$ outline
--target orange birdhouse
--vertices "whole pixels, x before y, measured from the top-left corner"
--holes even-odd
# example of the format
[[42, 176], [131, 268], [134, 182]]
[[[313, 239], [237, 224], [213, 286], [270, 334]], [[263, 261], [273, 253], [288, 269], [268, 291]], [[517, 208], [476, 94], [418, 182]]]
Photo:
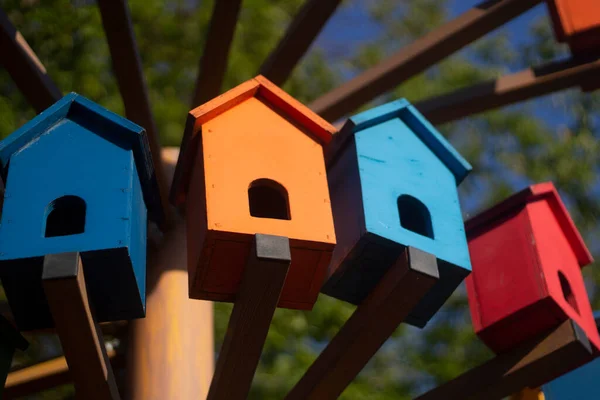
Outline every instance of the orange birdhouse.
[[329, 142], [335, 128], [263, 77], [257, 76], [190, 112], [171, 194], [175, 205], [184, 207], [186, 215], [189, 282], [191, 298], [219, 301], [234, 301], [255, 233], [285, 236], [290, 239], [292, 261], [278, 306], [297, 309], [312, 309], [322, 285], [335, 243], [335, 235], [322, 146]]
[[594, 52], [598, 56], [600, 44], [600, 1], [596, 0], [547, 0], [554, 27], [555, 35], [558, 41], [568, 43], [571, 49], [574, 54], [582, 54]]

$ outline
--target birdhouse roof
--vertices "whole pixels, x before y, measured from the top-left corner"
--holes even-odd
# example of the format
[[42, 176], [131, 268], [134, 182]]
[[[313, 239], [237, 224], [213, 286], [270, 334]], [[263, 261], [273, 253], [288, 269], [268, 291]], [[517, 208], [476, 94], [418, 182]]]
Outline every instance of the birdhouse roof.
[[507, 215], [524, 207], [528, 204], [533, 202], [542, 200], [548, 203], [554, 215], [578, 260], [579, 265], [582, 267], [593, 262], [593, 259], [572, 219], [553, 184], [549, 182], [532, 185], [494, 206], [467, 221], [465, 225], [466, 234], [469, 239], [479, 232]]
[[9, 136], [0, 143], [0, 171], [5, 182], [7, 176], [11, 157], [44, 134], [49, 132], [55, 127], [67, 119], [72, 121], [116, 145], [133, 150], [136, 166], [150, 218], [159, 224], [163, 218], [163, 209], [160, 199], [157, 182], [147, 137], [144, 128], [118, 115], [75, 93], [70, 93], [42, 112]]
[[401, 99], [377, 107], [350, 117], [328, 147], [325, 154], [327, 164], [332, 163], [345, 145], [350, 137], [356, 133], [395, 118], [401, 119], [419, 138], [444, 164], [454, 175], [457, 185], [461, 183], [471, 170], [471, 166], [452, 146], [422, 114], [405, 99]]
[[26, 350], [30, 344], [28, 342], [19, 332], [4, 316], [0, 315], [0, 341], [5, 343], [9, 343], [16, 348], [22, 350]]
[[281, 114], [322, 145], [329, 143], [333, 134], [336, 130], [333, 126], [265, 78], [260, 75], [245, 82], [189, 112], [182, 142], [180, 155], [177, 164], [171, 191], [171, 200], [176, 206], [184, 203], [195, 157], [198, 150], [198, 140], [200, 136], [202, 125], [215, 118], [232, 108], [252, 97], [256, 98], [265, 104], [275, 112]]

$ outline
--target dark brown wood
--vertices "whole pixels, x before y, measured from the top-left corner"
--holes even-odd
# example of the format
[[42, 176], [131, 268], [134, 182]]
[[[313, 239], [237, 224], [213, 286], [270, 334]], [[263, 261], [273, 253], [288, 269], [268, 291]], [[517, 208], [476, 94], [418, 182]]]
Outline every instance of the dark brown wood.
[[152, 113], [142, 67], [129, 10], [126, 0], [99, 0], [98, 4], [101, 14], [103, 25], [110, 51], [113, 68], [124, 104], [126, 117], [141, 126], [147, 131], [149, 144], [160, 193], [161, 201], [165, 214], [165, 223], [160, 227], [163, 229], [172, 224], [172, 210], [169, 206], [168, 195], [168, 186], [163, 166], [161, 160], [161, 154], [160, 139]]
[[335, 121], [373, 99], [423, 71], [472, 42], [543, 1], [541, 0], [491, 0], [482, 3], [402, 49], [392, 56], [349, 81], [314, 101], [309, 107], [324, 118], [331, 121]]
[[294, 19], [291, 23], [284, 36], [280, 41], [275, 49], [264, 62], [261, 67], [259, 73], [267, 78], [276, 85], [280, 86], [284, 84], [289, 77], [295, 67], [304, 55], [338, 6], [342, 0], [307, 0]]
[[424, 100], [414, 105], [432, 123], [439, 124], [459, 119], [464, 117], [558, 91], [592, 82], [600, 75], [600, 59], [593, 60], [569, 60], [550, 64], [536, 68], [532, 68], [494, 80], [485, 82], [433, 98]]
[[83, 267], [78, 253], [63, 253], [46, 256], [44, 260], [43, 285], [48, 303], [70, 372], [74, 382], [77, 398], [93, 400], [120, 399], [117, 387], [100, 328], [94, 317], [92, 308], [89, 304], [85, 282]]
[[544, 335], [509, 352], [498, 355], [493, 359], [418, 397], [418, 400], [476, 399], [494, 400], [501, 399], [526, 387], [537, 387], [593, 359], [591, 345], [582, 330], [573, 321], [568, 320]]
[[207, 400], [239, 400], [246, 399], [256, 370], [272, 318], [280, 296], [291, 261], [289, 242], [288, 238], [276, 236], [256, 234], [250, 255], [245, 268], [239, 293], [232, 312], [223, 345], [219, 354]]
[[227, 66], [228, 57], [235, 30], [237, 24], [237, 20], [241, 7], [242, 0], [229, 0], [227, 1], [215, 1], [215, 3], [203, 53], [200, 62], [191, 108], [196, 108], [220, 94]]
[[436, 257], [413, 248], [407, 248], [382, 279], [377, 287], [357, 309], [315, 361], [301, 379], [287, 395], [285, 400], [322, 399], [335, 399], [342, 393], [420, 300], [426, 294], [439, 278]]
[[48, 75], [45, 68], [19, 31], [14, 27], [5, 13], [0, 8], [0, 61], [11, 76], [17, 86], [27, 100], [34, 108], [39, 113], [46, 109], [62, 97], [62, 93]]

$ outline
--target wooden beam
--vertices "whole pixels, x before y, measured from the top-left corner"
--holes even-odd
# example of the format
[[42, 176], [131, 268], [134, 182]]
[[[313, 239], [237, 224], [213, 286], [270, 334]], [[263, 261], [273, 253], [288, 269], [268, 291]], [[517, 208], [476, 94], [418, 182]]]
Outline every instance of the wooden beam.
[[277, 86], [282, 86], [290, 76], [294, 68], [307, 51], [326, 23], [337, 8], [342, 0], [307, 0], [290, 25], [284, 36], [280, 41], [275, 49], [264, 62], [259, 70], [259, 74], [264, 76]]
[[[130, 329], [128, 343], [127, 368], [129, 384], [126, 398], [133, 400], [164, 399], [193, 400], [206, 398], [214, 370], [213, 307], [211, 302], [190, 299], [188, 295], [188, 280], [185, 225], [178, 215], [174, 228], [165, 233], [159, 246], [149, 248], [147, 275], [147, 313], [146, 318], [130, 321], [129, 325]], [[163, 161], [169, 178], [173, 175], [179, 152], [179, 148], [164, 148], [163, 153]]]
[[224, 341], [219, 356], [207, 400], [246, 400], [256, 370], [272, 318], [280, 296], [291, 261], [289, 241], [286, 237], [256, 234], [253, 243], [251, 252], [244, 271], [239, 293], [232, 312]]
[[344, 84], [315, 100], [309, 107], [324, 118], [331, 121], [339, 119], [380, 95], [394, 88], [403, 82], [418, 74], [474, 41], [538, 4], [543, 0], [490, 0], [482, 3], [402, 49], [392, 56]]
[[438, 124], [453, 121], [471, 115], [573, 87], [584, 85], [588, 82], [593, 81], [600, 75], [600, 59], [588, 60], [576, 60], [572, 59], [522, 71], [493, 80], [462, 89], [443, 95], [418, 102], [415, 106], [431, 123]]
[[[65, 357], [59, 357], [11, 372], [8, 376], [3, 394], [5, 399], [11, 399], [26, 396], [72, 382], [72, 378]], [[123, 358], [117, 356], [117, 353], [113, 348], [106, 351], [108, 356], [114, 369], [117, 367]]]
[[417, 400], [475, 399], [488, 400], [498, 400], [517, 392], [526, 387], [537, 387], [588, 362], [593, 359], [591, 346], [583, 331], [573, 321], [568, 320], [540, 337], [521, 346], [509, 352], [498, 355], [493, 359], [418, 397]]
[[172, 224], [173, 213], [168, 200], [168, 193], [169, 189], [161, 159], [160, 139], [151, 109], [148, 93], [130, 14], [126, 0], [99, 0], [98, 4], [101, 14], [103, 25], [110, 51], [113, 68], [124, 104], [126, 117], [146, 129], [148, 138], [166, 221], [160, 226], [163, 230]]
[[37, 113], [40, 113], [62, 97], [62, 93], [48, 75], [45, 68], [19, 31], [14, 27], [5, 13], [0, 8], [0, 61], [2, 65], [8, 72], [17, 86], [29, 103], [33, 106]]
[[318, 399], [334, 399], [338, 397], [362, 369], [439, 278], [436, 257], [411, 247], [408, 247], [386, 274], [372, 293], [357, 309], [286, 397], [285, 400]]
[[227, 1], [215, 1], [214, 7], [203, 53], [200, 62], [191, 108], [196, 108], [220, 94], [227, 66], [228, 57], [236, 26], [238, 17], [241, 7], [242, 0], [231, 0]]
[[83, 268], [79, 253], [72, 252], [45, 256], [44, 261], [42, 278], [44, 290], [55, 325], [75, 387], [78, 397], [93, 400], [120, 399], [117, 387], [99, 326], [95, 319], [92, 308], [88, 300]]

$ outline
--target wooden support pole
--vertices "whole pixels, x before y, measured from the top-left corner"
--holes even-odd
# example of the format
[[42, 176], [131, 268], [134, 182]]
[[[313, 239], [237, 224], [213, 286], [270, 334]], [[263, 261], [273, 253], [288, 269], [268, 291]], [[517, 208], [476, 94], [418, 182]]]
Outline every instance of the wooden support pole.
[[43, 273], [42, 277], [44, 290], [55, 325], [75, 386], [77, 398], [92, 400], [120, 399], [111, 365], [109, 361], [101, 331], [94, 317], [92, 308], [88, 300], [83, 269], [79, 253], [74, 252], [49, 255], [44, 258]]
[[227, 66], [228, 57], [235, 30], [237, 24], [237, 20], [241, 7], [242, 0], [229, 0], [227, 1], [215, 1], [214, 7], [203, 53], [200, 62], [191, 108], [196, 108], [220, 94]]
[[112, 59], [113, 68], [124, 104], [126, 117], [141, 126], [147, 131], [149, 144], [160, 193], [161, 201], [165, 216], [165, 223], [161, 225], [162, 230], [171, 225], [173, 218], [173, 212], [168, 200], [168, 192], [169, 188], [161, 158], [161, 151], [159, 135], [151, 109], [148, 93], [130, 14], [126, 0], [99, 0], [98, 5], [101, 13], [102, 21]]
[[48, 75], [45, 68], [19, 31], [14, 27], [4, 12], [0, 8], [0, 62], [6, 69], [23, 95], [32, 106], [39, 113], [47, 108], [62, 97], [62, 93]]
[[264, 76], [277, 86], [282, 86], [290, 76], [294, 68], [307, 51], [326, 23], [337, 8], [342, 0], [307, 0], [290, 25], [285, 34], [275, 49], [264, 62], [259, 70], [259, 74]]
[[421, 299], [426, 294], [439, 278], [436, 257], [414, 248], [408, 247], [386, 274], [366, 300], [357, 309], [286, 397], [285, 400], [324, 399], [335, 399], [340, 395]]
[[592, 348], [587, 338], [581, 329], [572, 320], [568, 320], [540, 337], [521, 346], [509, 352], [498, 355], [493, 359], [418, 397], [417, 400], [436, 400], [459, 399], [472, 400], [476, 399], [487, 400], [498, 400], [517, 392], [526, 387], [537, 387], [588, 362], [592, 359]]
[[224, 341], [219, 356], [207, 400], [241, 400], [246, 399], [258, 364], [271, 321], [279, 299], [291, 261], [289, 240], [285, 237], [255, 234], [251, 252], [244, 271], [239, 293], [232, 312]]
[[490, 0], [482, 3], [402, 49], [387, 59], [319, 98], [310, 104], [310, 108], [327, 120], [334, 121], [351, 112], [380, 95], [394, 88], [403, 82], [420, 73], [457, 51], [543, 1], [541, 0]]
[[494, 80], [481, 83], [443, 95], [416, 103], [415, 107], [432, 123], [439, 124], [448, 122], [489, 110], [566, 89], [571, 87], [584, 85], [597, 79], [600, 74], [600, 58], [589, 60], [576, 59], [552, 63], [539, 67], [529, 69]]

